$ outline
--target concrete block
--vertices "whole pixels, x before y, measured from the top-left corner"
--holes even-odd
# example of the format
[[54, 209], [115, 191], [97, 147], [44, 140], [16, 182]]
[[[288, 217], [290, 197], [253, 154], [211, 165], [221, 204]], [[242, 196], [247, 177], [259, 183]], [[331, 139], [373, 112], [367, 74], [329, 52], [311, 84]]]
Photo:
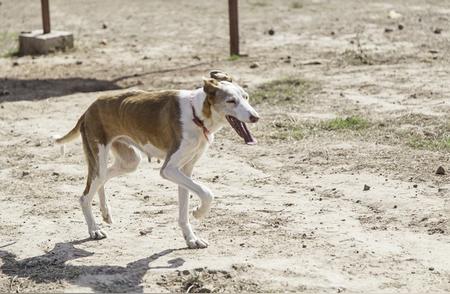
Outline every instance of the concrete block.
[[54, 31], [44, 35], [42, 30], [37, 30], [30, 32], [22, 33], [19, 37], [19, 54], [22, 55], [48, 54], [60, 50], [65, 50], [73, 47], [74, 41], [73, 34], [68, 32], [58, 31]]

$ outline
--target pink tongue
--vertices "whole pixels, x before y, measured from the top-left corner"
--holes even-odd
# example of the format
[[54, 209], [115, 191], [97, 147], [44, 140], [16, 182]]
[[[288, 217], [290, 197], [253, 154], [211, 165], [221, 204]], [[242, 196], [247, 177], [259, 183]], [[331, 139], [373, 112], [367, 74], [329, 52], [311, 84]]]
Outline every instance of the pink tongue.
[[240, 122], [245, 133], [246, 134], [244, 138], [245, 143], [249, 145], [253, 145], [257, 143], [256, 139], [254, 139], [247, 127], [245, 123], [241, 122]]
[[243, 138], [244, 138], [245, 143], [249, 145], [253, 145], [257, 143], [257, 142], [253, 137], [247, 127], [246, 124], [231, 116], [227, 116], [226, 118], [230, 124], [237, 133], [237, 134]]

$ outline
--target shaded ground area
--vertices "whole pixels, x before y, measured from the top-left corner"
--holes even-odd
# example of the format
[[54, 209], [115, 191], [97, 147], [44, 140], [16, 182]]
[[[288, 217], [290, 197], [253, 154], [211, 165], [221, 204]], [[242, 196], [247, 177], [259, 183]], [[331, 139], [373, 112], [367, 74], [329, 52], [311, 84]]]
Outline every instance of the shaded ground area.
[[[242, 49], [250, 57], [228, 58], [226, 1], [134, 1], [123, 6], [123, 1], [52, 1], [53, 28], [75, 32], [76, 48], [70, 52], [34, 57], [14, 57], [16, 33], [40, 26], [38, 1], [1, 1], [0, 68], [0, 292], [32, 292], [55, 291], [78, 292], [190, 292], [251, 291], [407, 293], [411, 292], [450, 292], [449, 240], [450, 96], [448, 25], [449, 2], [441, 1], [372, 1], [363, 5], [358, 1], [278, 1], [254, 0], [240, 1]], [[136, 173], [109, 181], [106, 189], [113, 211], [114, 225], [103, 225], [110, 238], [89, 242], [78, 200], [84, 184], [85, 168], [80, 142], [67, 146], [68, 156], [61, 158], [50, 137], [71, 129], [80, 113], [103, 91], [116, 92], [126, 88], [157, 89], [193, 88], [201, 85], [201, 77], [214, 67], [228, 70], [250, 92], [251, 100], [263, 119], [251, 129], [260, 144], [246, 147], [231, 129], [225, 128], [195, 171], [195, 178], [209, 186], [216, 195], [211, 215], [202, 222], [193, 222], [197, 232], [211, 243], [206, 250], [187, 250], [176, 223], [177, 206], [175, 186], [159, 177], [160, 164], [144, 162]], [[446, 173], [435, 174], [440, 166]], [[98, 206], [93, 206], [99, 221]]]

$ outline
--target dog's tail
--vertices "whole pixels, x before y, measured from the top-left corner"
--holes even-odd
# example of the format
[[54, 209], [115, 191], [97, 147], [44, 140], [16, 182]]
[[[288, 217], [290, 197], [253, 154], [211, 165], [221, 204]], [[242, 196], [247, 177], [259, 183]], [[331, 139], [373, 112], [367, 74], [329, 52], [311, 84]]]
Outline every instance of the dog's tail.
[[65, 135], [63, 137], [55, 138], [55, 143], [61, 145], [61, 155], [64, 156], [65, 152], [65, 148], [64, 144], [74, 140], [75, 139], [80, 135], [80, 127], [84, 120], [84, 115], [82, 115], [79, 119], [77, 123], [73, 129], [71, 130]]

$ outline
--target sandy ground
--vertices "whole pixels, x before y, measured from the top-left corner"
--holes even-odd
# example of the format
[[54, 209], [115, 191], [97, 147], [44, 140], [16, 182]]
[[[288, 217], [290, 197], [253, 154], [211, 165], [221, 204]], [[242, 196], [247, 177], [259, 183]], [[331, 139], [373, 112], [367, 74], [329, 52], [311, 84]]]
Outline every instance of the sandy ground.
[[[51, 1], [53, 28], [75, 32], [76, 48], [69, 52], [36, 57], [14, 57], [17, 33], [39, 27], [39, 1], [0, 1], [0, 143], [0, 292], [148, 292], [269, 291], [405, 293], [450, 292], [449, 175], [435, 175], [436, 168], [450, 169], [449, 151], [450, 67], [448, 22], [450, 7], [448, 1], [371, 1], [362, 5], [360, 1], [280, 1], [254, 0], [240, 1], [242, 51], [249, 54], [248, 58], [228, 59], [226, 1], [129, 1]], [[177, 224], [176, 186], [159, 177], [159, 162], [143, 162], [137, 172], [111, 180], [105, 188], [112, 207], [114, 225], [102, 225], [110, 237], [100, 241], [90, 241], [78, 201], [84, 186], [85, 167], [80, 142], [67, 145], [67, 157], [61, 157], [50, 136], [67, 132], [78, 117], [100, 93], [121, 91], [125, 88], [193, 88], [201, 84], [201, 77], [216, 67], [230, 72], [256, 98], [255, 106], [263, 118], [252, 130], [260, 144], [246, 147], [229, 128], [223, 130], [195, 170], [195, 178], [209, 186], [216, 196], [211, 214], [202, 222], [192, 220], [197, 232], [211, 243], [205, 250], [187, 250]], [[365, 120], [365, 128], [328, 127], [330, 122], [351, 116]], [[402, 15], [398, 18], [389, 17], [390, 10]], [[93, 208], [100, 223], [98, 204]], [[191, 207], [199, 201], [193, 196]]]

